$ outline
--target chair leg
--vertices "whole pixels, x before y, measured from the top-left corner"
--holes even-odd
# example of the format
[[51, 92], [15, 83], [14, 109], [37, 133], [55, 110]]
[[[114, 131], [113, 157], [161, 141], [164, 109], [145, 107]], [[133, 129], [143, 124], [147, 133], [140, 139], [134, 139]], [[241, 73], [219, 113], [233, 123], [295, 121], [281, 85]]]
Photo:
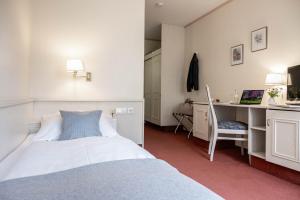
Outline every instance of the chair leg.
[[252, 163], [251, 160], [251, 155], [248, 156], [249, 163], [250, 167]]
[[210, 160], [212, 163], [213, 159], [215, 150], [217, 139], [218, 138], [217, 134], [214, 134], [213, 141], [210, 154]]
[[[244, 156], [244, 148], [245, 150], [244, 145], [245, 144], [242, 140], [241, 142], [241, 155]], [[243, 139], [243, 136], [242, 137]]]
[[241, 155], [244, 156], [244, 151], [243, 142], [241, 145]]
[[191, 131], [190, 129], [188, 136], [188, 138], [189, 140], [192, 133], [193, 129], [191, 127]]
[[209, 156], [211, 154], [211, 150], [213, 141], [213, 133], [211, 133], [210, 138], [209, 146], [208, 151]]

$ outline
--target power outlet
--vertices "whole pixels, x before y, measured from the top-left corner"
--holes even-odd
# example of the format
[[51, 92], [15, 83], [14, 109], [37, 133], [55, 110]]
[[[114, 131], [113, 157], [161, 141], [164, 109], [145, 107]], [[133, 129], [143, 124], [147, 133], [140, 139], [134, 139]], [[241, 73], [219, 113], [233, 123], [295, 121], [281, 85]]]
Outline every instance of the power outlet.
[[127, 112], [127, 108], [116, 108], [115, 111], [116, 114], [127, 114], [128, 110]]
[[127, 107], [127, 113], [129, 114], [133, 114], [134, 112], [134, 108], [133, 107], [129, 107], [128, 109]]

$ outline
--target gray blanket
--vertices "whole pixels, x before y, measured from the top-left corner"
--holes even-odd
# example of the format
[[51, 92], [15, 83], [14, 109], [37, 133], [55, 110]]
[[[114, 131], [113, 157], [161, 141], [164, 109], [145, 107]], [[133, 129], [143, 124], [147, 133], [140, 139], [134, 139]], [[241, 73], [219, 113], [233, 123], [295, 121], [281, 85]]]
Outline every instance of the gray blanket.
[[97, 164], [45, 175], [23, 178], [2, 182], [0, 184], [0, 199], [3, 200], [203, 200], [208, 200], [223, 199], [217, 195], [198, 183], [180, 173], [164, 161], [155, 159], [139, 159], [135, 160], [128, 160], [108, 162]]

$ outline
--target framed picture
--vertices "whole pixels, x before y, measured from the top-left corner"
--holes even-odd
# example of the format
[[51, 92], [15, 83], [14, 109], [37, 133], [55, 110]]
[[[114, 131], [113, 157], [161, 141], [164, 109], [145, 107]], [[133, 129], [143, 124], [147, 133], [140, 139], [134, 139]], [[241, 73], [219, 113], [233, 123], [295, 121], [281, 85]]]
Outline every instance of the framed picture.
[[253, 31], [252, 30], [251, 37], [252, 38], [251, 40], [252, 52], [254, 52], [262, 50], [267, 49], [268, 35], [268, 28], [266, 27], [264, 27], [257, 30]]
[[243, 64], [244, 50], [244, 45], [242, 44], [235, 46], [231, 48], [231, 64], [232, 66], [237, 65]]

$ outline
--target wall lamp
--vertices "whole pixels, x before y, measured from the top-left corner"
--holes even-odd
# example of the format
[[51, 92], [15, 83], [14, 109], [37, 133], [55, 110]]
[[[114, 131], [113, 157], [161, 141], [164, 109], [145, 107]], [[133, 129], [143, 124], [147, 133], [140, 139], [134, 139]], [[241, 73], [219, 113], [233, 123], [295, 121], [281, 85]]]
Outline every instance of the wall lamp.
[[275, 73], [271, 73], [267, 74], [265, 81], [265, 85], [271, 86], [275, 86], [284, 85], [284, 79], [283, 74]]
[[86, 78], [86, 81], [91, 81], [92, 77], [92, 76], [91, 72], [86, 72], [86, 75], [79, 75], [82, 74], [84, 72], [84, 68], [83, 63], [81, 60], [77, 59], [70, 59], [72, 60], [67, 60], [67, 64], [66, 65], [67, 71], [73, 73], [73, 77], [74, 79], [81, 78]]

